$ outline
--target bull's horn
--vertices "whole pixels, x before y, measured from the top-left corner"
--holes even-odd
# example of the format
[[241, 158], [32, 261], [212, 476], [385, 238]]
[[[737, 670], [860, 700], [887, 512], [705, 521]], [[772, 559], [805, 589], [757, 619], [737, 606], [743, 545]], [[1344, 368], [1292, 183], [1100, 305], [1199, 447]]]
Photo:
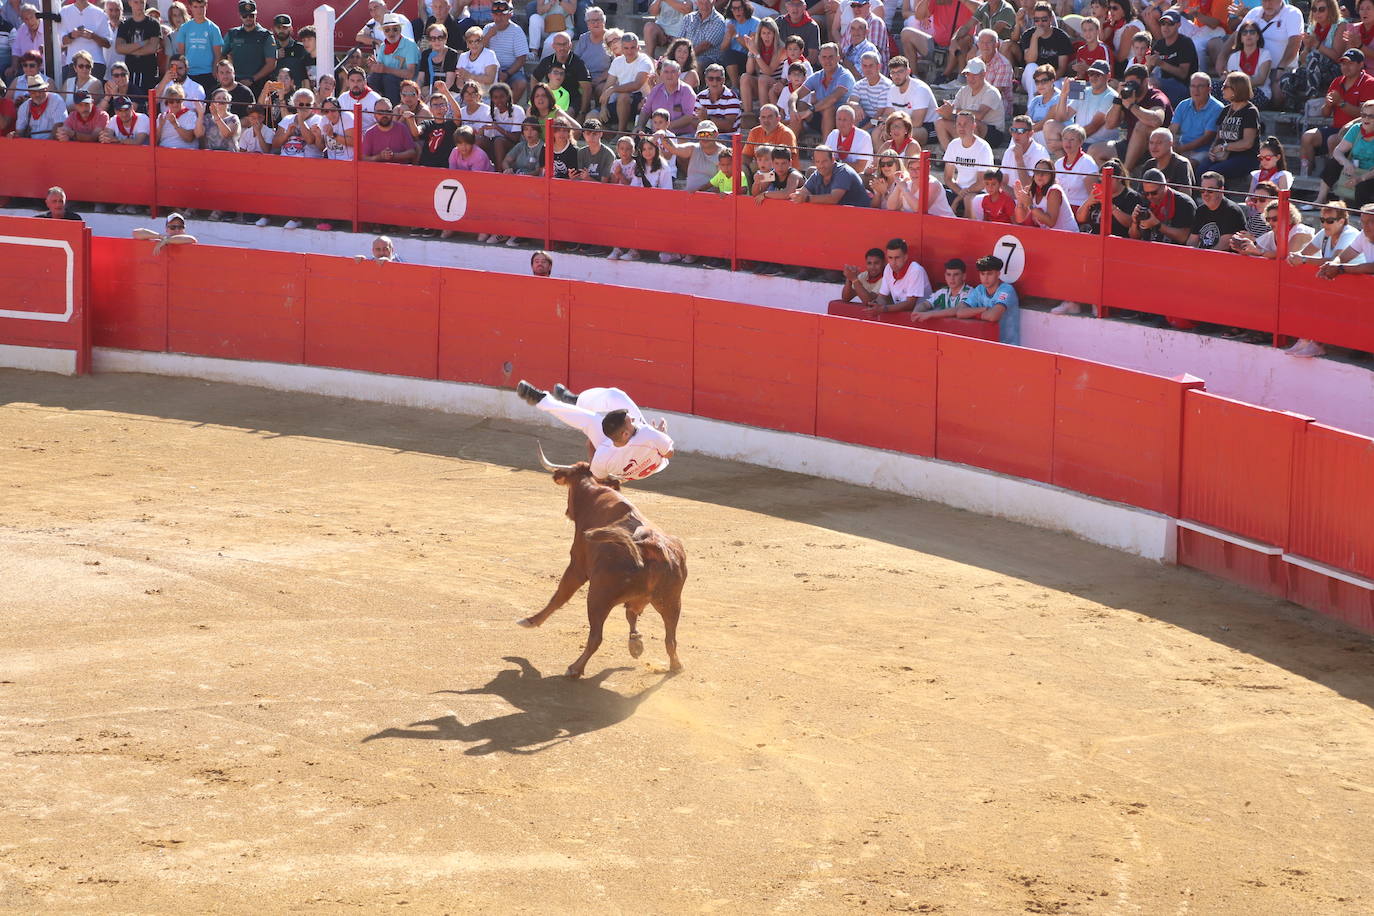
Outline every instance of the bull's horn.
[[566, 470], [571, 469], [572, 465], [559, 465], [551, 463], [545, 455], [542, 449], [542, 443], [537, 443], [540, 462], [544, 469], [551, 472], [559, 470]]

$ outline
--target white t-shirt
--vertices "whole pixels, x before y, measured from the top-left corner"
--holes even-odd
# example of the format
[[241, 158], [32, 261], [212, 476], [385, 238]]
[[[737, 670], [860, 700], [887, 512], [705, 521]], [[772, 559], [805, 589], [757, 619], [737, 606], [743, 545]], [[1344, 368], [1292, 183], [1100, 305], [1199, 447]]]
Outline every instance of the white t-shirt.
[[257, 135], [253, 130], [246, 117], [242, 122], [242, 128], [239, 139], [239, 152], [249, 153], [266, 154], [271, 153], [270, 144], [274, 135], [273, 128], [263, 125], [262, 134], [266, 144], [259, 141]]
[[991, 146], [982, 137], [973, 136], [971, 145], [966, 147], [960, 138], [955, 137], [944, 151], [944, 157], [947, 163], [953, 163], [956, 167], [955, 183], [961, 188], [968, 188], [981, 181], [983, 172], [992, 166], [994, 161]]
[[899, 90], [894, 84], [889, 91], [887, 106], [895, 110], [901, 110], [910, 113], [926, 109], [926, 119], [930, 119], [938, 104], [928, 84], [916, 78], [910, 78], [905, 88]]
[[885, 266], [878, 293], [889, 297], [895, 302], [900, 302], [910, 298], [923, 298], [930, 295], [932, 288], [926, 273], [919, 263], [911, 259], [903, 276], [899, 279], [895, 278], [891, 264]]
[[1268, 54], [1274, 68], [1279, 66], [1289, 39], [1304, 34], [1304, 25], [1302, 12], [1290, 4], [1285, 3], [1278, 15], [1272, 20], [1265, 22], [1263, 7], [1256, 7], [1246, 14], [1240, 25], [1253, 22], [1261, 29], [1264, 42], [1264, 49]]
[[[288, 157], [305, 158], [324, 158], [318, 147], [303, 141], [299, 135], [293, 135], [289, 140], [285, 140], [288, 131], [296, 122], [298, 115], [290, 115], [279, 121], [274, 140], [274, 145], [277, 140], [283, 140], [283, 144], [280, 149], [280, 155]], [[313, 130], [319, 130], [321, 116], [306, 116], [304, 126]]]
[[[1080, 100], [1068, 103], [1074, 114], [1073, 122], [1086, 129], [1098, 114], [1109, 113], [1118, 95], [1113, 89], [1107, 88], [1100, 94], [1095, 94], [1089, 89]], [[1103, 126], [1086, 138], [1085, 145], [1115, 140], [1119, 134], [1119, 128], [1106, 128], [1104, 119]]]
[[805, 69], [807, 79], [814, 73], [814, 69], [808, 59], [804, 57], [797, 61], [793, 61], [784, 56], [782, 59], [774, 76], [782, 81], [786, 83], [788, 79], [788, 72], [793, 64], [799, 64]]
[[785, 122], [795, 113], [792, 109], [791, 104], [793, 98], [790, 84], [785, 84], [779, 96], [777, 103], [782, 118]]
[[196, 111], [199, 115], [204, 115], [204, 103], [206, 96], [204, 88], [198, 83], [188, 77], [185, 81], [177, 84], [183, 90], [186, 106]]
[[[928, 190], [928, 215], [954, 218], [955, 214], [950, 206], [945, 186], [932, 174]], [[913, 193], [917, 190], [915, 181], [912, 181]]]
[[1374, 262], [1374, 241], [1371, 241], [1362, 230], [1355, 239], [1350, 243], [1348, 247], [1355, 250], [1359, 256], [1349, 263], [1369, 263]]
[[1071, 166], [1063, 156], [1053, 164], [1056, 171], [1055, 180], [1061, 186], [1071, 205], [1076, 208], [1086, 201], [1090, 195], [1091, 186], [1099, 176], [1100, 169], [1095, 160], [1081, 150], [1078, 158]]
[[[487, 68], [493, 66], [497, 67], [497, 78], [501, 77], [499, 61], [494, 51], [488, 48], [484, 48], [474, 61], [468, 51], [459, 55], [456, 67], [474, 74], [484, 74]], [[484, 93], [490, 86], [483, 86]]]
[[[164, 115], [170, 114], [169, 109], [159, 113], [159, 130], [158, 145], [168, 148], [183, 149], [199, 149], [199, 143], [198, 139], [183, 140], [175, 128], [168, 120], [164, 120]], [[181, 129], [189, 131], [194, 129], [199, 121], [199, 115], [192, 107], [183, 105], [180, 114], [176, 119]]]
[[969, 86], [965, 85], [960, 88], [953, 99], [954, 110], [966, 109], [976, 114], [979, 109], [986, 106], [990, 110], [980, 119], [982, 124], [1002, 130], [1004, 128], [1006, 115], [1001, 94], [991, 83], [985, 81], [982, 91], [975, 95]]
[[874, 152], [871, 136], [865, 131], [861, 130], [856, 127], [853, 131], [853, 138], [850, 148], [847, 153], [840, 150], [839, 141], [840, 135], [838, 129], [832, 129], [826, 140], [826, 145], [835, 151], [835, 157], [838, 161], [845, 162], [857, 171], [861, 173], [867, 168], [871, 161]]
[[[326, 132], [326, 146], [325, 157], [334, 160], [351, 161], [353, 157], [353, 149], [344, 143], [345, 136], [352, 130], [354, 123], [354, 116], [352, 112], [340, 111], [340, 121], [336, 124], [331, 123], [325, 116], [320, 115], [316, 127]], [[328, 143], [331, 138], [336, 141], [337, 146]]]
[[[1314, 230], [1303, 224], [1299, 224], [1290, 227], [1288, 251], [1293, 252], [1300, 251], [1307, 246], [1313, 237]], [[1277, 249], [1274, 230], [1265, 233], [1255, 240], [1255, 245], [1260, 251], [1269, 252], [1276, 252]]]
[[489, 137], [498, 137], [498, 132], [494, 124], [502, 125], [505, 129], [518, 131], [526, 115], [525, 109], [519, 105], [512, 104], [509, 113], [501, 112], [489, 107], [488, 116], [492, 123], [482, 128], [482, 135]]
[[458, 116], [460, 123], [469, 125], [476, 131], [480, 133], [489, 128], [491, 121], [490, 106], [486, 104], [480, 104], [475, 112], [468, 112], [466, 104], [461, 104]]
[[641, 480], [668, 467], [669, 460], [665, 456], [675, 448], [672, 439], [664, 433], [647, 425], [637, 425], [636, 431], [625, 446], [615, 447], [607, 438], [598, 444], [590, 463], [592, 474], [599, 478], [613, 476], [622, 480]]
[[1038, 141], [1032, 140], [1029, 145], [1025, 154], [1022, 159], [1024, 169], [1018, 167], [1016, 163], [1016, 157], [1014, 144], [1008, 147], [1001, 160], [1001, 169], [1004, 174], [1007, 189], [1014, 188], [1016, 180], [1028, 185], [1031, 181], [1033, 176], [1032, 172], [1037, 162], [1044, 160], [1053, 160], [1047, 150]]
[[363, 118], [362, 129], [364, 133], [376, 124], [373, 112], [376, 104], [382, 97], [374, 91], [369, 88], [362, 98], [356, 99], [347, 91], [342, 92], [338, 97], [342, 111], [352, 115], [355, 104], [360, 104], [363, 110]]
[[[628, 82], [632, 82], [641, 74], [651, 73], [653, 69], [653, 63], [646, 54], [639, 53], [633, 62], [628, 62], [623, 55], [612, 60], [608, 69], [609, 85], [620, 85]], [[638, 91], [643, 91], [642, 85]]]

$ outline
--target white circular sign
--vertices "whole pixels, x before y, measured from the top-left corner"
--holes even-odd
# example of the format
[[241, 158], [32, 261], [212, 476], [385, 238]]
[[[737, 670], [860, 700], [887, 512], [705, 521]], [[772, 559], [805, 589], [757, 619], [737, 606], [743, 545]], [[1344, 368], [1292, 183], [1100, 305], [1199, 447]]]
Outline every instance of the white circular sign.
[[467, 206], [466, 192], [462, 185], [455, 179], [447, 179], [437, 184], [434, 195], [434, 209], [439, 218], [447, 222], [455, 222], [461, 219], [465, 214]]
[[1026, 266], [1026, 255], [1023, 243], [1018, 237], [1011, 235], [1004, 235], [995, 244], [992, 253], [1003, 261], [1002, 280], [1008, 283], [1015, 284], [1020, 278]]

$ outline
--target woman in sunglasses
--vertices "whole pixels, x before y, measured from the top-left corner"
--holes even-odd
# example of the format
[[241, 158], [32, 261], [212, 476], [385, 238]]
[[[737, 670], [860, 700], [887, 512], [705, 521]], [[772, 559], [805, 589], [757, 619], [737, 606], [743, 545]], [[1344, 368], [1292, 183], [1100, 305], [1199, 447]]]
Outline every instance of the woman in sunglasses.
[[[1320, 212], [1320, 230], [1302, 250], [1294, 250], [1289, 257], [1289, 263], [1296, 266], [1304, 264], [1324, 264], [1337, 258], [1353, 244], [1360, 235], [1360, 231], [1349, 225], [1347, 211], [1339, 205], [1324, 205]], [[1299, 357], [1312, 357], [1324, 355], [1325, 350], [1317, 341], [1309, 339], [1300, 339], [1284, 352]]]
[[433, 94], [435, 85], [441, 82], [452, 88], [455, 80], [454, 73], [458, 65], [459, 52], [448, 46], [447, 30], [444, 25], [437, 23], [427, 29], [418, 75], [425, 92]]
[[1078, 233], [1078, 223], [1063, 189], [1056, 180], [1052, 161], [1043, 158], [1036, 164], [1031, 182], [1028, 186], [1020, 182], [1016, 183], [1014, 195], [1016, 200], [1015, 222], [1022, 225], [1036, 226]]
[[[1238, 49], [1231, 53], [1227, 60], [1225, 68], [1227, 72], [1240, 71], [1249, 76], [1253, 87], [1253, 100], [1258, 107], [1268, 107], [1269, 100], [1267, 88], [1273, 60], [1264, 49], [1264, 38], [1259, 26], [1252, 22], [1242, 25], [1238, 31]], [[1221, 85], [1219, 79], [1214, 86], [1214, 94], [1220, 95]]]
[[91, 54], [85, 51], [79, 51], [72, 57], [72, 65], [76, 74], [63, 82], [63, 98], [67, 101], [71, 100], [75, 92], [82, 90], [89, 92], [98, 105], [103, 98], [104, 92], [104, 83], [93, 76], [93, 60]]
[[1281, 190], [1291, 189], [1293, 176], [1288, 167], [1286, 156], [1281, 143], [1275, 136], [1269, 136], [1261, 143], [1258, 155], [1259, 168], [1251, 172], [1251, 180], [1247, 191], [1252, 193], [1261, 181], [1270, 181]]

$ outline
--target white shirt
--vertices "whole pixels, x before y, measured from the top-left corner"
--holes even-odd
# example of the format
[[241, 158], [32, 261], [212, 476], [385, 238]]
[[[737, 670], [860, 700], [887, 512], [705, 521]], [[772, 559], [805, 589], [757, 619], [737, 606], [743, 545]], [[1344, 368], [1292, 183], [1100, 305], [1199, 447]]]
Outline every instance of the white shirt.
[[376, 104], [382, 97], [374, 91], [368, 88], [367, 94], [360, 99], [356, 99], [346, 90], [337, 97], [343, 112], [353, 114], [355, 104], [360, 104], [363, 110], [363, 122], [362, 129], [364, 133], [375, 124], [375, 117], [373, 113]]
[[[898, 89], [894, 84], [888, 94], [887, 106], [895, 110], [901, 110], [910, 113], [925, 110], [927, 121], [938, 105], [929, 85], [916, 78], [910, 78], [905, 89]], [[916, 127], [922, 126], [916, 123]]]
[[500, 135], [494, 125], [500, 125], [509, 130], [518, 131], [526, 115], [524, 108], [513, 103], [508, 113], [489, 108], [489, 118], [491, 123], [482, 128], [483, 135], [494, 138]]
[[[299, 135], [292, 136], [290, 140], [286, 140], [287, 133], [299, 117], [295, 114], [284, 117], [278, 124], [273, 142], [284, 141], [279, 154], [286, 157], [309, 158], [323, 158], [322, 152], [312, 144], [304, 142]], [[319, 130], [322, 116], [313, 115], [306, 118], [304, 126], [313, 130]]]
[[[928, 194], [927, 215], [954, 218], [955, 214], [950, 206], [944, 185], [932, 174], [929, 180]], [[914, 194], [918, 191], [917, 183], [918, 179], [913, 179], [911, 183]]]
[[1264, 42], [1264, 49], [1269, 55], [1273, 67], [1277, 68], [1280, 64], [1289, 39], [1304, 33], [1304, 25], [1302, 13], [1292, 5], [1285, 3], [1275, 18], [1266, 22], [1262, 6], [1252, 9], [1243, 19], [1241, 25], [1254, 22], [1261, 31]]
[[150, 122], [148, 116], [140, 113], [135, 113], [134, 122], [130, 133], [126, 135], [117, 123], [117, 115], [111, 115], [108, 127], [117, 140], [131, 139], [141, 134], [150, 134]]
[[1079, 157], [1072, 165], [1068, 164], [1066, 158], [1062, 157], [1053, 163], [1056, 171], [1055, 180], [1060, 185], [1072, 206], [1076, 208], [1086, 201], [1090, 195], [1091, 186], [1099, 176], [1100, 170], [1095, 160], [1081, 150]]
[[[326, 132], [326, 150], [325, 155], [327, 159], [352, 161], [353, 157], [353, 149], [344, 143], [345, 136], [351, 132], [354, 122], [354, 116], [352, 112], [341, 110], [339, 123], [331, 123], [325, 115], [320, 115], [317, 127]], [[340, 148], [334, 149], [328, 146], [329, 137], [336, 139]]]
[[244, 153], [267, 154], [271, 152], [270, 145], [274, 135], [273, 129], [264, 124], [262, 128], [262, 135], [266, 142], [265, 144], [259, 141], [246, 117], [242, 123], [242, 127], [239, 139], [239, 151]]
[[[1290, 227], [1288, 251], [1293, 252], [1301, 251], [1313, 239], [1313, 230], [1302, 223]], [[1269, 252], [1276, 252], [1277, 248], [1274, 230], [1265, 233], [1255, 240], [1255, 245], [1260, 251]]]
[[853, 131], [853, 139], [848, 153], [841, 150], [839, 144], [840, 135], [838, 128], [832, 129], [826, 140], [826, 145], [835, 151], [835, 157], [837, 161], [845, 162], [861, 174], [870, 164], [874, 151], [871, 136], [865, 131], [861, 130], [856, 127]]
[[197, 103], [204, 103], [206, 96], [204, 88], [198, 83], [188, 77], [185, 81], [177, 84], [183, 91], [186, 107], [203, 115], [205, 106]]
[[956, 137], [951, 141], [944, 153], [945, 160], [956, 165], [955, 183], [961, 188], [968, 188], [982, 180], [982, 173], [992, 166], [994, 161], [991, 146], [981, 137], [973, 136], [971, 145], [965, 146], [960, 138]]
[[[474, 61], [469, 51], [458, 55], [456, 67], [472, 74], [484, 74], [488, 67], [497, 67], [496, 77], [499, 79], [500, 64], [494, 51], [488, 48], [483, 48]], [[484, 86], [484, 91], [489, 87]]]
[[1031, 140], [1026, 152], [1022, 159], [1024, 170], [1016, 165], [1016, 156], [1014, 143], [1008, 147], [1002, 158], [1001, 169], [1004, 174], [1006, 187], [1010, 191], [1018, 180], [1027, 185], [1032, 181], [1032, 171], [1038, 161], [1052, 159], [1047, 150], [1035, 140]]
[[[113, 36], [107, 15], [101, 6], [90, 4], [82, 11], [73, 3], [62, 7], [60, 14], [60, 22], [54, 35], [55, 43], [60, 44], [60, 38], [82, 27], [98, 36], [110, 41], [113, 50]], [[91, 56], [94, 63], [104, 63], [105, 49], [89, 38], [79, 38], [72, 40], [63, 53], [63, 64], [69, 66], [73, 55], [79, 51], [86, 50]]]
[[[1069, 108], [1074, 114], [1074, 122], [1086, 130], [1098, 113], [1109, 113], [1117, 96], [1114, 90], [1108, 88], [1098, 95], [1088, 89], [1080, 100], [1069, 102]], [[1086, 138], [1085, 145], [1100, 142], [1115, 140], [1119, 134], [1119, 128], [1108, 128], [1104, 125]]]
[[[164, 115], [170, 114], [170, 111], [164, 110], [159, 113], [158, 122], [159, 128], [157, 145], [168, 148], [185, 149], [199, 149], [199, 143], [198, 139], [184, 140], [171, 123], [164, 119]], [[193, 107], [183, 105], [180, 115], [175, 119], [183, 130], [193, 130], [199, 121], [199, 114]]]
[[670, 463], [665, 456], [675, 448], [672, 439], [664, 433], [647, 425], [638, 425], [634, 434], [625, 446], [616, 447], [606, 438], [597, 444], [590, 464], [592, 474], [598, 478], [613, 476], [622, 480], [639, 480], [664, 470]]
[[[383, 29], [383, 22], [375, 20], [369, 20], [371, 27], [371, 34], [375, 42], [380, 46], [385, 40], [385, 35]], [[401, 27], [402, 35], [411, 41], [415, 40], [412, 26], [410, 21], [403, 16], [396, 14], [401, 22], [394, 23]]]
[[[651, 73], [653, 69], [653, 64], [646, 54], [640, 53], [633, 62], [628, 62], [623, 55], [615, 58], [610, 64], [608, 70], [611, 85], [620, 85], [634, 80], [642, 73]], [[644, 91], [641, 85], [641, 89], [636, 91]]]
[[891, 263], [885, 266], [878, 293], [889, 297], [896, 303], [911, 298], [923, 298], [929, 296], [932, 290], [927, 274], [921, 265], [914, 260], [910, 260], [903, 276], [899, 279], [895, 278]]

